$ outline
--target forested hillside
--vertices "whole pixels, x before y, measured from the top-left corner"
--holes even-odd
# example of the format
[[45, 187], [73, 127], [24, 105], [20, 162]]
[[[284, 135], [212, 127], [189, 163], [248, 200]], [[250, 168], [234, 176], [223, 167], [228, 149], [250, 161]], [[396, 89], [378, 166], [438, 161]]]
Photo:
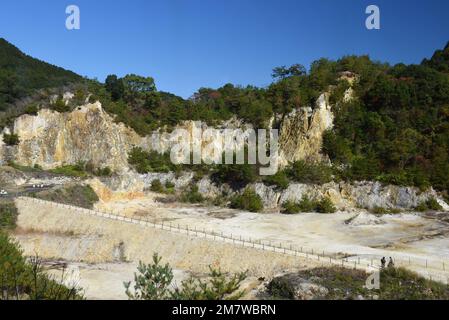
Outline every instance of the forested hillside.
[[[437, 51], [431, 60], [426, 60], [420, 65], [407, 65], [383, 66], [369, 62], [347, 66], [350, 70], [359, 74], [360, 78], [355, 87], [357, 99], [349, 103], [339, 105], [336, 109], [335, 129], [328, 133], [325, 142], [325, 150], [335, 165], [342, 164], [342, 176], [351, 179], [376, 179], [388, 183], [418, 186], [424, 188], [431, 185], [441, 190], [448, 190], [449, 186], [449, 76], [447, 72], [449, 63], [449, 45], [442, 51]], [[354, 59], [359, 62], [364, 60]]]
[[[296, 108], [307, 106], [314, 107], [314, 102], [321, 92], [330, 91], [335, 116], [334, 129], [325, 134], [324, 149], [334, 165], [330, 173], [333, 180], [377, 180], [388, 183], [403, 185], [412, 185], [425, 188], [431, 185], [442, 191], [449, 191], [449, 44], [442, 50], [437, 50], [433, 56], [417, 65], [398, 64], [393, 66], [372, 60], [367, 56], [347, 56], [335, 61], [324, 59], [317, 60], [307, 69], [299, 64], [288, 67], [278, 67], [273, 70], [273, 83], [263, 88], [251, 86], [243, 87], [227, 84], [218, 89], [201, 88], [187, 100], [169, 93], [157, 91], [154, 79], [131, 74], [121, 78], [114, 75], [108, 76], [104, 84], [97, 81], [87, 80], [71, 72], [31, 58], [4, 40], [0, 40], [0, 108], [41, 88], [59, 87], [72, 83], [76, 92], [76, 101], [81, 102], [91, 93], [90, 101], [100, 100], [105, 110], [117, 116], [115, 120], [123, 122], [143, 135], [151, 133], [154, 129], [164, 126], [169, 129], [183, 120], [200, 120], [214, 124], [235, 116], [260, 128], [267, 126], [271, 117], [276, 114], [277, 121], [273, 126], [278, 126], [283, 117]], [[63, 112], [75, 106], [65, 106], [60, 100], [50, 105], [36, 104], [27, 109], [33, 112], [44, 106]], [[353, 80], [354, 100], [343, 102], [343, 94], [351, 84], [341, 77], [349, 75]], [[296, 174], [291, 167], [279, 176], [299, 176], [305, 166], [296, 166]]]
[[82, 77], [70, 71], [52, 65], [33, 58], [23, 53], [17, 48], [2, 38], [0, 38], [0, 111], [6, 110], [7, 104], [13, 103], [17, 100], [31, 94], [38, 89], [58, 87], [72, 83], [81, 81]]

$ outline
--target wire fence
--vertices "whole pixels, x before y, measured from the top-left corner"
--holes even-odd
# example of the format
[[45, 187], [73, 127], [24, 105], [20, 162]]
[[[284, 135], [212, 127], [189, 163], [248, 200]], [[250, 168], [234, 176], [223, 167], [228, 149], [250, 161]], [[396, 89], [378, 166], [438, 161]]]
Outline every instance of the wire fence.
[[[277, 253], [310, 260], [323, 264], [357, 269], [371, 272], [381, 270], [381, 255], [376, 255], [370, 254], [363, 256], [339, 252], [333, 253], [302, 246], [286, 245], [281, 242], [277, 242], [261, 239], [246, 238], [241, 235], [226, 234], [212, 230], [208, 230], [194, 226], [185, 225], [170, 222], [166, 223], [157, 221], [148, 217], [129, 217], [113, 211], [108, 212], [84, 208], [30, 197], [20, 196], [19, 199], [30, 202], [45, 204], [55, 207], [68, 209], [86, 214], [109, 219], [182, 234], [215, 241], [219, 241], [241, 247]], [[412, 269], [420, 269], [419, 273], [426, 278], [444, 283], [449, 285], [449, 261], [441, 261], [433, 259], [427, 259], [401, 255], [401, 256], [391, 256], [396, 266], [400, 266]]]

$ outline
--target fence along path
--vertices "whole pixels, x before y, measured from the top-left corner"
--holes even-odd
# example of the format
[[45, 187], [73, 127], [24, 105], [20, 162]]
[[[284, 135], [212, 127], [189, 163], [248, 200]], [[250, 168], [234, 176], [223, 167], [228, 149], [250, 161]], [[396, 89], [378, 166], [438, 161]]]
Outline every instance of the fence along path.
[[[141, 217], [137, 218], [132, 218], [112, 212], [104, 212], [97, 210], [87, 209], [79, 207], [30, 197], [20, 196], [19, 199], [25, 201], [50, 205], [54, 207], [69, 209], [80, 213], [123, 222], [135, 224], [145, 227], [153, 228], [197, 237], [226, 243], [258, 250], [267, 251], [288, 255], [320, 262], [327, 265], [331, 265], [362, 270], [369, 272], [380, 270], [380, 261], [381, 257], [373, 256], [369, 259], [342, 253], [332, 253], [305, 247], [286, 246], [281, 243], [277, 245], [270, 241], [247, 238], [240, 236], [227, 235], [222, 232], [217, 232], [184, 225], [151, 221], [150, 219]], [[392, 256], [396, 266], [411, 267], [418, 267], [427, 271], [419, 273], [428, 279], [438, 281], [449, 285], [449, 264], [444, 261], [429, 260], [403, 256], [400, 258]]]

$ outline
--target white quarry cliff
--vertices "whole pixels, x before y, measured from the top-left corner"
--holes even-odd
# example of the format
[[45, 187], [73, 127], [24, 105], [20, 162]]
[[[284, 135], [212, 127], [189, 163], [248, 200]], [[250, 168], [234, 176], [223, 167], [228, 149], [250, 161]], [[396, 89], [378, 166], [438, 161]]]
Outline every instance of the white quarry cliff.
[[316, 161], [324, 160], [327, 158], [321, 152], [323, 137], [324, 132], [333, 127], [334, 116], [332, 112], [331, 107], [328, 101], [328, 94], [324, 93], [318, 98], [316, 107], [313, 111], [311, 108], [302, 108], [291, 113], [283, 120], [280, 130], [280, 165], [285, 166], [290, 162], [301, 160]]
[[23, 115], [17, 118], [14, 123], [14, 133], [19, 135], [20, 143], [14, 149], [12, 157], [14, 161], [22, 165], [32, 166], [36, 164], [45, 169], [50, 169], [67, 164], [74, 164], [80, 162], [89, 162], [95, 167], [109, 167], [115, 171], [122, 171], [128, 169], [127, 153], [132, 146], [141, 142], [141, 138], [135, 132], [124, 125], [115, 123], [112, 117], [102, 110], [101, 104], [99, 102], [78, 107], [70, 113], [60, 113], [46, 109], [41, 109], [36, 116], [30, 115]]

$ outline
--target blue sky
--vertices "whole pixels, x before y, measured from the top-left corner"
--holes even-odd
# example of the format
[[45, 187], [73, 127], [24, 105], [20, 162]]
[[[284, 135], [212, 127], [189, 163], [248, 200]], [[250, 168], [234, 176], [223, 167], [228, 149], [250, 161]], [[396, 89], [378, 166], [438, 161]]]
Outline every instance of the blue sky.
[[[114, 73], [121, 76], [131, 72], [155, 78], [158, 89], [188, 97], [200, 87], [217, 87], [229, 82], [236, 84], [264, 86], [271, 82], [271, 70], [276, 66], [300, 63], [308, 67], [311, 62], [321, 57], [338, 58], [347, 54], [369, 54], [373, 59], [391, 62], [419, 63], [424, 57], [429, 57], [435, 49], [442, 48], [449, 40], [449, 1], [445, 0], [295, 0], [126, 0], [69, 0], [18, 0], [10, 1], [2, 0], [0, 4], [0, 35], [17, 46], [27, 54], [74, 71], [85, 76], [103, 81], [106, 75]], [[81, 30], [68, 31], [65, 27], [65, 8], [71, 4], [78, 5], [81, 11]], [[371, 4], [378, 5], [381, 11], [381, 30], [366, 30], [365, 25], [365, 8]]]

